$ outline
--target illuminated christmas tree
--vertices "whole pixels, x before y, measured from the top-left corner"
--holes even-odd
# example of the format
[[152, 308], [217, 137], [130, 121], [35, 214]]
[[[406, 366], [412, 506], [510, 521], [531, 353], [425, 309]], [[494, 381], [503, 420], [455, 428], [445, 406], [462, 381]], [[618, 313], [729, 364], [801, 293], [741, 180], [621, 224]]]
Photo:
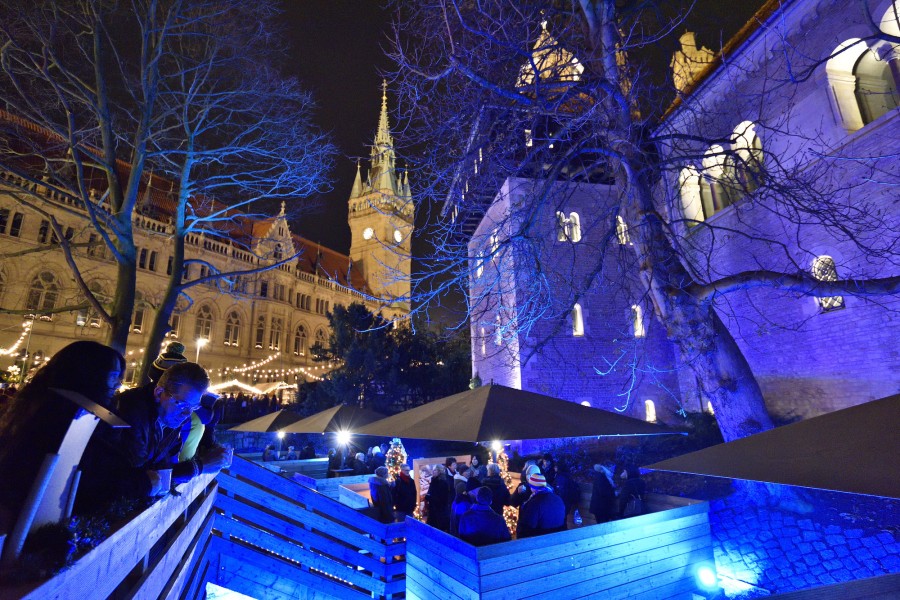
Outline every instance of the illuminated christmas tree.
[[388, 480], [393, 481], [396, 476], [401, 472], [401, 465], [405, 464], [407, 459], [407, 454], [403, 445], [399, 438], [393, 438], [389, 448], [385, 455], [386, 457], [385, 465], [388, 469]]
[[[497, 463], [500, 468], [500, 478], [509, 490], [512, 483], [512, 479], [508, 471], [508, 457], [501, 447], [500, 451], [495, 449], [497, 456]], [[511, 535], [515, 535], [518, 517], [518, 508], [511, 506], [503, 506], [503, 517], [509, 530]], [[489, 462], [494, 462], [492, 455]]]

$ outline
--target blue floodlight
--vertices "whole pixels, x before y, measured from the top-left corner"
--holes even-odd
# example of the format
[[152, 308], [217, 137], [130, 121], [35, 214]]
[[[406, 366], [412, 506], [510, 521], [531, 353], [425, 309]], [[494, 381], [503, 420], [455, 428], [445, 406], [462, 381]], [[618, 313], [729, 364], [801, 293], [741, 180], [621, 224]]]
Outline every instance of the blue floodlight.
[[351, 437], [351, 433], [348, 431], [344, 431], [342, 430], [337, 432], [336, 438], [339, 445], [343, 446], [349, 444]]
[[701, 587], [708, 589], [710, 589], [718, 587], [718, 582], [716, 573], [714, 568], [706, 564], [698, 567], [696, 571], [696, 578]]

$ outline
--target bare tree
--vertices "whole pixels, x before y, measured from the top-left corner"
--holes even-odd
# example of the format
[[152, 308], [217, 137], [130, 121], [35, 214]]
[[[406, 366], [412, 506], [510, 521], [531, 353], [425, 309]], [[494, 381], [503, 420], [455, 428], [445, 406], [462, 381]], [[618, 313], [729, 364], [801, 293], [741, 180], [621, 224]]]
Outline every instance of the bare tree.
[[[75, 2], [5, 2], [0, 33], [1, 99], [7, 111], [0, 165], [19, 202], [48, 216], [80, 291], [94, 311], [110, 324], [109, 344], [121, 351], [125, 347], [135, 300], [136, 260], [134, 221], [148, 206], [147, 171], [170, 182], [174, 207], [170, 226], [165, 233], [175, 246], [170, 283], [162, 298], [146, 350], [150, 357], [158, 348], [179, 295], [195, 283], [242, 274], [211, 271], [202, 279], [182, 282], [185, 236], [203, 233], [221, 237], [238, 233], [246, 218], [273, 208], [277, 201], [302, 197], [324, 187], [332, 147], [310, 125], [311, 98], [293, 82], [276, 74], [274, 59], [279, 55], [275, 2], [153, 0], [130, 2], [82, 0]], [[89, 289], [77, 254], [46, 207], [48, 194], [95, 233], [117, 262], [116, 292], [109, 305]], [[257, 256], [260, 269], [272, 268], [293, 257]]]
[[[398, 80], [413, 121], [406, 139], [426, 149], [416, 180], [433, 182], [416, 196], [427, 205], [444, 205], [443, 219], [436, 219], [434, 253], [423, 261], [426, 281], [417, 285], [422, 301], [439, 299], [453, 287], [468, 289], [488, 260], [516, 267], [513, 275], [498, 267], [493, 280], [477, 285], [468, 303], [473, 324], [484, 323], [500, 340], [532, 330], [543, 319], [567, 328], [573, 304], [603, 281], [634, 289], [648, 303], [695, 379], [699, 394], [711, 402], [726, 441], [772, 427], [758, 381], [723, 318], [733, 300], [761, 288], [822, 299], [844, 294], [895, 297], [900, 289], [900, 276], [883, 276], [878, 269], [853, 268], [852, 279], [810, 270], [810, 234], [850, 244], [857, 254], [888, 268], [897, 260], [897, 216], [884, 208], [882, 190], [899, 184], [896, 159], [848, 155], [814, 128], [799, 130], [791, 119], [802, 102], [802, 85], [834, 55], [830, 49], [812, 56], [810, 42], [776, 27], [761, 82], [746, 83], [749, 67], [726, 52], [716, 60], [736, 82], [731, 94], [717, 103], [680, 97], [674, 105], [671, 81], [658, 86], [659, 70], [648, 60], [655, 45], [683, 28], [691, 12], [668, 3], [622, 3], [611, 0], [531, 1], [491, 0], [479, 2], [440, 0], [428, 3], [399, 3], [394, 52]], [[556, 223], [561, 240], [572, 235], [572, 225], [561, 211], [580, 181], [607, 191], [594, 197], [592, 217], [577, 224], [577, 237], [589, 242], [563, 256], [549, 248], [546, 223]], [[491, 204], [510, 177], [530, 182], [524, 201], [504, 213]], [[733, 203], [732, 220], [706, 220], [702, 203], [714, 209]], [[723, 266], [715, 258], [730, 247], [741, 247], [746, 259]], [[763, 131], [784, 141], [762, 152], [750, 133]], [[752, 208], [778, 215], [776, 231], [748, 214]], [[890, 39], [890, 35], [862, 9], [873, 38]], [[753, 127], [730, 124], [737, 101]], [[512, 316], [498, 319], [496, 328], [486, 315], [498, 314], [498, 305]], [[848, 162], [865, 172], [848, 179]], [[697, 185], [696, 205], [684, 201]], [[598, 356], [598, 373], [609, 367]], [[703, 174], [686, 168], [703, 164]]]

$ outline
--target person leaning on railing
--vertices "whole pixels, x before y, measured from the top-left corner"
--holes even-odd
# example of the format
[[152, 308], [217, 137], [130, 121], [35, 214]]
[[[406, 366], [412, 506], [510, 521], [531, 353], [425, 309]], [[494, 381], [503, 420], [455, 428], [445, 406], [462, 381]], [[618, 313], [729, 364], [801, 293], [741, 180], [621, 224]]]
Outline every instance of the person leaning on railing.
[[157, 382], [124, 392], [117, 397], [116, 412], [132, 427], [118, 430], [103, 426], [98, 427], [88, 446], [81, 464], [82, 476], [76, 503], [76, 513], [92, 512], [119, 498], [151, 497], [170, 491], [172, 485], [183, 483], [203, 473], [214, 473], [230, 464], [230, 452], [220, 446], [213, 446], [192, 459], [178, 462], [177, 458], [182, 445], [182, 425], [200, 406], [201, 398], [209, 384], [209, 379], [204, 369], [195, 363], [186, 362], [174, 365], [167, 369]]

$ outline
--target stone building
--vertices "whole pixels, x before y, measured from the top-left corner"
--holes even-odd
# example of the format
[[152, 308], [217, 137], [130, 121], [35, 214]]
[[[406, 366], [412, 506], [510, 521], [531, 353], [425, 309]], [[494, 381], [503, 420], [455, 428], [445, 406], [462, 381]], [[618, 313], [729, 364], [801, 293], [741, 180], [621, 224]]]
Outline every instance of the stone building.
[[[699, 49], [693, 36], [682, 36], [683, 49], [671, 62], [681, 94], [655, 131], [657, 139], [679, 140], [658, 145], [662, 163], [673, 166], [658, 187], [674, 239], [690, 271], [700, 282], [728, 278], [752, 271], [809, 275], [821, 281], [850, 278], [862, 281], [898, 277], [896, 244], [900, 221], [900, 164], [896, 152], [900, 138], [900, 57], [897, 1], [872, 2], [872, 21], [861, 7], [843, 10], [833, 0], [768, 2], [717, 56]], [[676, 411], [708, 408], [636, 284], [612, 266], [626, 264], [615, 256], [629, 245], [629, 226], [611, 210], [617, 191], [608, 181], [560, 177], [556, 184], [537, 177], [499, 181], [481, 213], [464, 213], [471, 182], [463, 181], [445, 209], [447, 217], [472, 219], [470, 243], [473, 371], [484, 383], [494, 381], [653, 420], [667, 420]], [[806, 418], [895, 393], [900, 389], [900, 358], [895, 341], [900, 330], [897, 295], [810, 296], [749, 283], [734, 292], [715, 296], [717, 311], [736, 340], [761, 387], [769, 412], [777, 419]], [[596, 256], [600, 251], [604, 259], [591, 265], [603, 271], [592, 287], [574, 294], [572, 283], [585, 276], [579, 256]], [[546, 74], [571, 71], [571, 54], [559, 68], [543, 67]], [[539, 143], [527, 129], [524, 146]], [[598, 220], [616, 218], [613, 230]], [[528, 218], [527, 234], [515, 224]]]
[[[168, 339], [184, 342], [189, 360], [196, 359], [211, 372], [213, 382], [236, 378], [247, 383], [304, 380], [321, 376], [325, 367], [313, 364], [309, 348], [328, 337], [327, 313], [336, 305], [361, 302], [390, 319], [401, 319], [408, 313], [410, 240], [413, 230], [413, 211], [407, 175], [395, 169], [385, 94], [372, 153], [372, 167], [365, 185], [358, 174], [349, 202], [353, 244], [349, 256], [292, 234], [283, 203], [279, 214], [267, 220], [236, 214], [214, 234], [190, 234], [185, 241], [185, 261], [200, 260], [205, 264], [186, 264], [184, 279], [188, 281], [209, 276], [211, 267], [219, 272], [250, 270], [297, 255], [295, 259], [270, 270], [226, 280], [212, 279], [189, 288], [171, 317]], [[0, 251], [9, 257], [0, 262], [0, 307], [20, 314], [0, 313], [0, 348], [17, 347], [1, 366], [29, 369], [70, 342], [81, 339], [105, 340], [109, 327], [89, 309], [54, 314], [49, 311], [83, 301], [46, 216], [16, 202], [12, 175], [0, 175]], [[147, 173], [133, 222], [137, 249], [137, 296], [126, 353], [129, 366], [125, 381], [131, 381], [141, 361], [154, 310], [165, 288], [172, 266], [170, 225], [174, 184]], [[79, 208], [55, 193], [36, 191], [43, 197], [39, 208], [57, 219], [71, 242], [86, 244], [73, 252], [88, 285], [102, 297], [111, 297], [116, 265]]]

